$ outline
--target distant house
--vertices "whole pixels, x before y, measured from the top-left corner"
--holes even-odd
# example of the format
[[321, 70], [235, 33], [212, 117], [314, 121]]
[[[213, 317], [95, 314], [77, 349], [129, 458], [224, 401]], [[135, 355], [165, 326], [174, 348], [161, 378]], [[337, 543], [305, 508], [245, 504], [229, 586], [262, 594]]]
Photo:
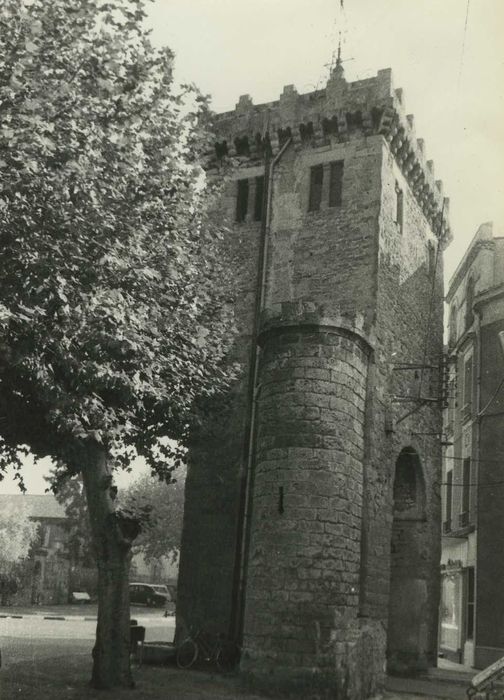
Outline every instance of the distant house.
[[69, 560], [66, 545], [68, 538], [69, 523], [63, 507], [57, 501], [53, 495], [37, 495], [9, 494], [0, 496], [0, 509], [9, 506], [14, 507], [14, 512], [21, 509], [21, 504], [28, 507], [30, 514], [30, 519], [38, 523], [38, 536], [32, 548], [32, 554], [33, 566], [30, 591], [25, 591], [25, 597], [30, 599], [31, 603], [53, 603], [65, 602], [68, 596]]
[[[37, 604], [63, 603], [67, 601], [71, 592], [83, 590], [93, 595], [96, 589], [96, 570], [83, 568], [70, 555], [68, 546], [70, 529], [70, 522], [63, 507], [52, 494], [42, 495], [0, 495], [0, 509], [7, 505], [14, 506], [21, 502], [29, 507], [30, 519], [39, 523], [37, 539], [32, 548], [33, 567], [29, 589], [22, 592], [23, 600]], [[168, 557], [161, 557], [153, 561], [146, 561], [141, 552], [133, 556], [131, 564], [131, 580], [160, 583], [175, 583], [178, 573], [178, 558], [173, 562]]]

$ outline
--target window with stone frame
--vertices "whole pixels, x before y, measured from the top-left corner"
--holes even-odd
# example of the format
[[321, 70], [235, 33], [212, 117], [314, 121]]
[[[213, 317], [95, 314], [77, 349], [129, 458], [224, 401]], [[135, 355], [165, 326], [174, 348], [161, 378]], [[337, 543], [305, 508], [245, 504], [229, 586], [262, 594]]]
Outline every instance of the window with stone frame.
[[254, 221], [262, 221], [263, 215], [264, 186], [264, 176], [259, 176], [255, 178], [255, 190], [254, 213]]
[[237, 182], [236, 213], [236, 222], [240, 223], [245, 221], [247, 214], [248, 210], [249, 188], [249, 182], [247, 178], [243, 179], [239, 179]]
[[472, 326], [474, 319], [474, 313], [473, 309], [474, 299], [474, 281], [472, 277], [469, 277], [466, 287], [465, 317], [465, 329], [468, 330]]
[[341, 161], [335, 161], [330, 163], [329, 196], [329, 206], [334, 207], [341, 206], [342, 202], [343, 182], [343, 169], [344, 161], [340, 160]]
[[471, 354], [464, 358], [463, 372], [464, 371], [462, 403], [462, 408], [463, 418], [470, 418], [472, 411], [473, 378], [473, 355]]
[[449, 325], [449, 334], [448, 343], [451, 348], [456, 344], [457, 338], [457, 309], [455, 301], [450, 308]]
[[470, 494], [471, 492], [471, 461], [470, 457], [463, 458], [462, 467], [462, 471], [461, 475], [462, 479], [461, 510], [459, 517], [459, 527], [464, 527], [469, 525]]
[[308, 211], [316, 211], [320, 210], [322, 199], [323, 178], [324, 174], [323, 169], [323, 165], [321, 164], [310, 167], [310, 181], [309, 202]]

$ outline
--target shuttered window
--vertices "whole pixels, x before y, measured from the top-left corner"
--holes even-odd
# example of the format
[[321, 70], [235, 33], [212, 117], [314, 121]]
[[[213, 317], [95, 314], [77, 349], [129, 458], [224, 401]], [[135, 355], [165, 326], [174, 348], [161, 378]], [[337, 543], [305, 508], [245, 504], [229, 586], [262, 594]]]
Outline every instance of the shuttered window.
[[343, 161], [335, 161], [330, 164], [329, 200], [329, 207], [341, 206], [342, 202], [343, 171]]

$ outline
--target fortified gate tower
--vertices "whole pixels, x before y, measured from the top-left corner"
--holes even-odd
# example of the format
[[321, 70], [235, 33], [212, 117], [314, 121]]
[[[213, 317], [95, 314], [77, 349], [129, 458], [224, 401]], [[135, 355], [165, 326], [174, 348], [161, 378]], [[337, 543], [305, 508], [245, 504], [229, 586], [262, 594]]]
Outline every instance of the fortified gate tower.
[[439, 367], [442, 356], [442, 250], [450, 238], [447, 201], [421, 140], [416, 138], [413, 116], [405, 114], [402, 91], [393, 89], [391, 70], [381, 70], [374, 78], [348, 83], [338, 60], [325, 89], [302, 95], [287, 85], [278, 101], [255, 106], [248, 95], [242, 96], [234, 110], [218, 116], [213, 172], [218, 176], [229, 157], [236, 163], [217, 214], [233, 231], [232, 256], [237, 272], [236, 314], [239, 331], [235, 355], [243, 370], [228, 397], [210, 406], [204, 426], [193, 437], [188, 474], [177, 609], [178, 627], [204, 627], [234, 635], [242, 645], [241, 668], [278, 683], [328, 687], [342, 698], [368, 698], [380, 685], [386, 660], [391, 671], [414, 671], [436, 663], [439, 584], [441, 425]]

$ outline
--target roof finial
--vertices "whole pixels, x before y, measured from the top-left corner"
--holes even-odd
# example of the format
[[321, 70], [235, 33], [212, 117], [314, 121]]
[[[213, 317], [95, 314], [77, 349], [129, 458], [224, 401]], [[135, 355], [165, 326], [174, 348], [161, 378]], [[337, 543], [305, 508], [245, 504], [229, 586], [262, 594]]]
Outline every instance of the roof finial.
[[342, 64], [341, 51], [342, 42], [341, 37], [341, 32], [340, 30], [339, 35], [338, 52], [335, 66], [333, 72], [334, 77], [339, 78], [344, 78], [344, 69]]

